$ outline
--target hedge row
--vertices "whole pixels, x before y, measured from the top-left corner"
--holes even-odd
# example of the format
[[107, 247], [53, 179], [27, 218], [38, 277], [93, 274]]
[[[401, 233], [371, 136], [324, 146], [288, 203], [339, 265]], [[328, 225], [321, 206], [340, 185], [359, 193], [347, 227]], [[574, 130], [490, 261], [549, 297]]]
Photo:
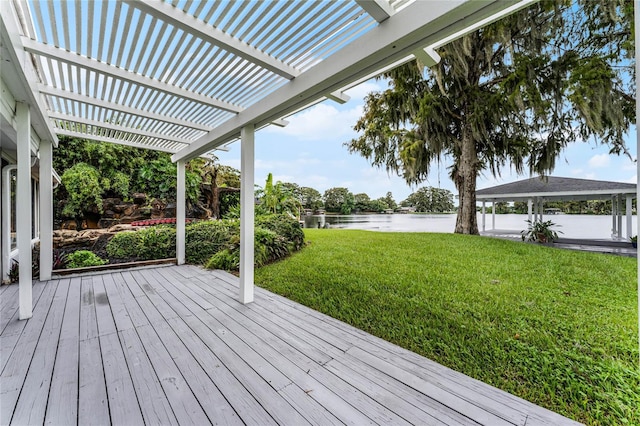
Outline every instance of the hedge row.
[[[185, 239], [186, 262], [194, 264], [202, 264], [215, 269], [237, 270], [239, 266], [240, 226], [238, 219], [195, 222], [186, 226]], [[255, 231], [255, 264], [259, 266], [283, 258], [304, 246], [304, 234], [298, 221], [286, 215], [269, 215], [256, 218]], [[121, 232], [113, 236], [106, 247], [108, 255], [113, 258], [136, 260], [146, 260], [176, 257], [175, 238], [175, 226], [159, 225], [136, 231]]]

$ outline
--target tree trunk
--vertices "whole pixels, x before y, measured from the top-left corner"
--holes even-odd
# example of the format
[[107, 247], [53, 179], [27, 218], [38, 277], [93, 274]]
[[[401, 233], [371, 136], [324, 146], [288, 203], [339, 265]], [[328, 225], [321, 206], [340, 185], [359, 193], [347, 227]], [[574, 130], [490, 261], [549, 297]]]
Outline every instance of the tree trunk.
[[459, 206], [456, 223], [455, 233], [479, 235], [477, 223], [476, 202], [476, 185], [478, 165], [477, 153], [475, 143], [471, 135], [471, 130], [466, 123], [462, 137], [461, 152], [458, 167], [455, 178], [455, 182], [459, 195]]

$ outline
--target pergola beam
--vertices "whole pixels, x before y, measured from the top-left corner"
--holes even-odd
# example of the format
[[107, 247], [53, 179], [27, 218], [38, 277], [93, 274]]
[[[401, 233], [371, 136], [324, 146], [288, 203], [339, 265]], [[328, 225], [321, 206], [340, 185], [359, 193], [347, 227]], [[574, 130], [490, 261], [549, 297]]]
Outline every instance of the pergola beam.
[[149, 0], [145, 1], [135, 0], [123, 0], [129, 5], [160, 20], [194, 35], [199, 38], [216, 46], [220, 47], [287, 79], [291, 80], [300, 74], [299, 70], [235, 38], [216, 28], [201, 21], [169, 4], [159, 0]]
[[356, 3], [370, 15], [374, 19], [379, 23], [383, 22], [394, 14], [395, 12], [393, 8], [387, 0], [356, 0]]
[[313, 71], [302, 74], [273, 93], [264, 101], [253, 105], [225, 122], [172, 157], [173, 161], [184, 159], [190, 159], [238, 137], [241, 128], [248, 124], [258, 127], [275, 119], [287, 116], [293, 111], [333, 92], [348, 86], [359, 79], [406, 57], [419, 48], [432, 45], [437, 41], [455, 34], [463, 35], [463, 30], [476, 22], [489, 18], [494, 19], [510, 6], [522, 4], [522, 8], [530, 2], [480, 2], [453, 0], [446, 2], [414, 2], [377, 27], [345, 47], [340, 51], [313, 67]]
[[116, 112], [120, 112], [164, 122], [202, 131], [209, 131], [213, 129], [212, 127], [198, 124], [194, 122], [180, 119], [157, 113], [116, 103], [98, 99], [88, 96], [41, 84], [38, 86], [41, 93], [85, 104], [112, 110]]
[[164, 152], [172, 154], [178, 151], [180, 149], [174, 148], [156, 146], [139, 142], [132, 142], [120, 139], [80, 132], [64, 129], [56, 129], [56, 133], [61, 136], [66, 136], [76, 138], [92, 140], [98, 142], [110, 143], [142, 149], [147, 149]]
[[91, 71], [125, 81], [157, 91], [163, 92], [167, 94], [203, 104], [226, 111], [237, 113], [243, 109], [236, 105], [165, 83], [158, 80], [143, 76], [124, 69], [78, 55], [59, 48], [35, 41], [22, 36], [21, 40], [25, 50], [30, 53], [50, 58], [60, 62], [76, 66]]
[[106, 122], [99, 121], [81, 118], [56, 112], [50, 112], [49, 115], [51, 119], [60, 120], [67, 122], [71, 122], [88, 126], [106, 129], [126, 133], [138, 135], [146, 137], [165, 140], [168, 142], [177, 142], [187, 145], [192, 142], [187, 139], [172, 137], [168, 137], [166, 134], [151, 132], [129, 127], [125, 127]]

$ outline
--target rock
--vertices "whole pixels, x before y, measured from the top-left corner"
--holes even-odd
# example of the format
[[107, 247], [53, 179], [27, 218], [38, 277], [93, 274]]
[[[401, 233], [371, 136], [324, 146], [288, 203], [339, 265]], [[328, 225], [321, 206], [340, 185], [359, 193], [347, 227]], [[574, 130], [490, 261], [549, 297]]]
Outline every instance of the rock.
[[103, 199], [103, 210], [111, 210], [117, 205], [122, 203], [122, 200], [119, 198], [107, 198]]
[[78, 226], [77, 222], [74, 220], [68, 220], [63, 222], [61, 228], [64, 229], [72, 230], [76, 230]]
[[101, 228], [110, 228], [119, 223], [119, 220], [114, 218], [104, 217], [98, 222], [98, 226]]
[[[112, 210], [105, 210], [101, 219], [101, 220], [108, 219], [113, 219], [115, 216], [115, 212]], [[100, 221], [97, 223], [100, 224]]]
[[133, 193], [132, 196], [134, 204], [138, 205], [142, 205], [146, 203], [147, 198], [146, 194], [142, 193]]
[[170, 203], [166, 205], [164, 209], [164, 217], [170, 217], [168, 218], [175, 217], [176, 217], [176, 207], [175, 203]]
[[110, 233], [115, 233], [125, 231], [130, 231], [134, 230], [134, 227], [129, 224], [117, 224], [108, 229], [109, 234]]

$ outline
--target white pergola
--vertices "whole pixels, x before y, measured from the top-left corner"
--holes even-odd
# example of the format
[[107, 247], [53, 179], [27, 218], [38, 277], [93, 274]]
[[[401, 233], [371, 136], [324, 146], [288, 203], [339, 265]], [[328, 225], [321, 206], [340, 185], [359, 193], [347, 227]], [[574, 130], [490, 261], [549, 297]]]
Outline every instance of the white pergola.
[[[241, 138], [241, 228], [240, 301], [247, 304], [253, 300], [254, 132], [269, 124], [286, 125], [285, 117], [325, 99], [346, 102], [345, 90], [416, 57], [428, 67], [440, 60], [433, 49], [530, 4], [536, 0], [443, 0], [423, 1], [401, 0], [287, 1], [100, 0], [4, 0], [0, 2], [1, 70], [3, 99], [10, 99], [3, 110], [8, 116], [1, 122], [12, 128], [4, 134], [15, 134], [18, 194], [17, 235], [20, 264], [20, 317], [31, 317], [31, 256], [29, 232], [31, 226], [30, 163], [32, 154], [39, 157], [40, 176], [51, 176], [51, 150], [57, 143], [58, 134], [169, 152], [178, 170], [177, 261], [184, 264], [185, 162]], [[40, 190], [40, 281], [51, 278], [52, 186], [43, 184]]]

